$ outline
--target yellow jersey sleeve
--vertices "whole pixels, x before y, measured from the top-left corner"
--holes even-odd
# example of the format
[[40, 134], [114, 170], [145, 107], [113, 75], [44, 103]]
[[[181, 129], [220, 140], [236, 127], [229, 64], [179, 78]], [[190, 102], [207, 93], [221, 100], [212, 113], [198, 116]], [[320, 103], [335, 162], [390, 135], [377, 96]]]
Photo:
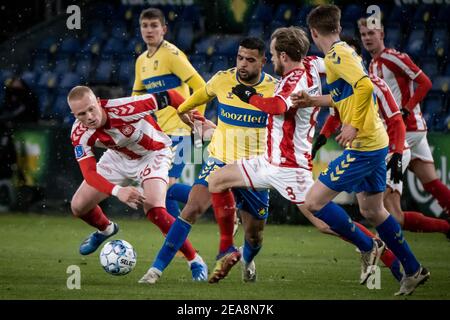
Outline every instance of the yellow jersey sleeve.
[[168, 64], [169, 62], [171, 72], [177, 76], [182, 82], [185, 82], [195, 74], [197, 74], [197, 71], [193, 67], [189, 61], [184, 53], [178, 50], [169, 50], [170, 54]]
[[141, 67], [142, 58], [141, 60], [139, 56], [135, 64], [135, 78], [133, 87], [132, 91], [132, 95], [140, 95], [148, 93], [142, 81], [141, 74], [139, 71]]
[[352, 50], [346, 50], [341, 46], [336, 46], [333, 50], [333, 52], [328, 53], [325, 59], [325, 63], [326, 69], [332, 73], [340, 75], [339, 76], [353, 87], [355, 87], [356, 83], [364, 77], [368, 76], [367, 72], [364, 69], [361, 58]]

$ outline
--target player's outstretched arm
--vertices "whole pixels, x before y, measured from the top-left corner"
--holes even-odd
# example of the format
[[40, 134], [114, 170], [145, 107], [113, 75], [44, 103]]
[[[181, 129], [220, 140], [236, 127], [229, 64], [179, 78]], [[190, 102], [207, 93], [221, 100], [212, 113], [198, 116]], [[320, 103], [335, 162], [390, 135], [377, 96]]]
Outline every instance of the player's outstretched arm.
[[236, 95], [240, 100], [244, 102], [252, 105], [258, 108], [262, 111], [268, 114], [278, 115], [283, 113], [287, 111], [287, 106], [285, 101], [281, 98], [277, 96], [273, 97], [264, 98], [258, 95], [256, 91], [253, 87], [246, 86], [242, 84], [240, 84], [232, 88], [232, 93]]
[[310, 96], [304, 91], [299, 92], [301, 93], [293, 93], [290, 97], [294, 108], [320, 107], [329, 107], [333, 105], [331, 97], [331, 95]]

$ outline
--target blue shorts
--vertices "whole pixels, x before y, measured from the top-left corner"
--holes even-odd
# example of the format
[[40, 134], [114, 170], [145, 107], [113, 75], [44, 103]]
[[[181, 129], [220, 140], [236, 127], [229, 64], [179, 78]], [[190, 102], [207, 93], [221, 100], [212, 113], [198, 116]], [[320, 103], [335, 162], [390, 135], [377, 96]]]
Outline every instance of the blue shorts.
[[354, 192], [358, 193], [362, 192], [377, 193], [384, 192], [386, 188], [386, 164], [385, 159], [388, 151], [388, 147], [373, 151], [364, 151], [346, 150], [337, 158], [329, 163], [328, 168], [323, 171], [319, 176], [319, 180], [329, 188], [338, 192], [345, 191], [349, 193]]
[[185, 147], [183, 146], [187, 143], [192, 144], [191, 140], [191, 136], [168, 136], [172, 139], [172, 144], [171, 148], [174, 153], [174, 158], [171, 169], [168, 171], [169, 178], [174, 178], [178, 179], [180, 177], [185, 166], [185, 162], [183, 158], [184, 152]]
[[[243, 188], [232, 188], [236, 203], [236, 207], [249, 213], [257, 219], [264, 220], [268, 218], [269, 198], [269, 190], [267, 189], [259, 191]], [[194, 185], [199, 184], [206, 186], [208, 186], [208, 179], [210, 174], [216, 170], [226, 165], [226, 164], [215, 158], [209, 157], [205, 162], [197, 179], [195, 180]]]

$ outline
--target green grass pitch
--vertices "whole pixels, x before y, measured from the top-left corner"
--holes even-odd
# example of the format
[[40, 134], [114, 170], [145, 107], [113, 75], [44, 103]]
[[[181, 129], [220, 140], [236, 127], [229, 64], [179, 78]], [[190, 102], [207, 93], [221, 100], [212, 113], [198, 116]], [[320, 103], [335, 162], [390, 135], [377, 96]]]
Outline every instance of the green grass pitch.
[[[431, 278], [425, 285], [418, 288], [414, 295], [406, 298], [393, 296], [399, 287], [387, 268], [381, 268], [381, 290], [371, 290], [359, 284], [359, 255], [352, 246], [337, 238], [321, 234], [311, 226], [266, 225], [263, 248], [256, 259], [258, 283], [242, 283], [239, 265], [235, 267], [226, 279], [217, 284], [193, 283], [186, 261], [177, 256], [154, 287], [136, 282], [144, 274], [164, 240], [158, 229], [146, 220], [117, 219], [121, 229], [114, 239], [125, 239], [133, 245], [138, 255], [137, 266], [129, 275], [116, 277], [109, 275], [101, 268], [98, 256], [100, 249], [91, 255], [84, 257], [78, 254], [79, 243], [93, 230], [82, 221], [68, 216], [49, 216], [25, 214], [1, 214], [0, 219], [0, 243], [1, 247], [0, 270], [0, 299], [173, 299], [188, 300], [211, 299], [380, 299], [450, 299], [450, 244], [443, 234], [416, 234], [406, 232], [406, 237], [418, 258], [431, 272]], [[215, 224], [202, 222], [193, 227], [190, 238], [212, 270], [218, 243], [218, 230]], [[66, 285], [68, 276], [67, 267], [71, 265], [78, 265], [81, 270], [81, 289], [69, 290]], [[242, 243], [243, 232], [241, 227], [236, 237], [236, 244]]]

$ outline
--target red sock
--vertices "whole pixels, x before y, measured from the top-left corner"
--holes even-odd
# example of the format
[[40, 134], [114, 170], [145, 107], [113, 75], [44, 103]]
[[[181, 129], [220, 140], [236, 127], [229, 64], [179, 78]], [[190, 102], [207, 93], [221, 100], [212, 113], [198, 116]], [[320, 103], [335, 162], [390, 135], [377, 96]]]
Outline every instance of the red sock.
[[[380, 258], [385, 266], [389, 268], [390, 268], [392, 264], [396, 259], [396, 257], [390, 249], [386, 248], [386, 249], [383, 254]], [[363, 233], [372, 238], [376, 238], [376, 235], [369, 230], [364, 226], [358, 222], [354, 222], [354, 223]]]
[[404, 219], [403, 230], [406, 230], [414, 232], [437, 232], [446, 233], [450, 231], [450, 224], [446, 220], [428, 217], [419, 212], [405, 211], [404, 214]]
[[218, 193], [211, 193], [212, 197], [212, 204], [214, 211], [216, 220], [219, 226], [220, 234], [220, 241], [219, 252], [223, 252], [233, 245], [233, 233], [235, 212], [236, 210], [234, 197], [232, 192], [229, 190], [224, 192]]
[[441, 207], [448, 212], [449, 212], [450, 208], [450, 190], [438, 179], [436, 179], [432, 181], [423, 185], [424, 189], [434, 197], [438, 202]]
[[[167, 212], [166, 208], [162, 207], [155, 207], [150, 209], [147, 213], [147, 218], [154, 224], [159, 227], [164, 236], [166, 236], [175, 220], [176, 219]], [[196, 252], [192, 245], [187, 238], [180, 249], [180, 250], [184, 255], [188, 261], [190, 261], [195, 258]]]
[[101, 231], [105, 230], [109, 224], [111, 222], [110, 221], [105, 215], [101, 208], [97, 204], [97, 206], [86, 214], [79, 217], [85, 222]]

